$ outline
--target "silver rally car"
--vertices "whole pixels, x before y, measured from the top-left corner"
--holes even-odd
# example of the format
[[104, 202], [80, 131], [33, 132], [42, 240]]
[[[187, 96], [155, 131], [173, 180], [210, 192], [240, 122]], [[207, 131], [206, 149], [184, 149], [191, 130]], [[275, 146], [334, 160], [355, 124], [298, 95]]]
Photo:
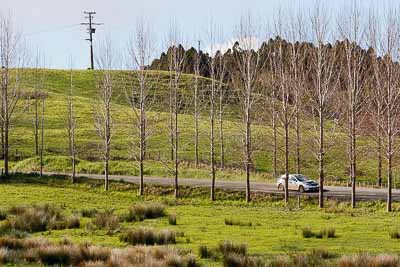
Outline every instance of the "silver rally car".
[[[299, 174], [289, 174], [288, 187], [289, 190], [295, 190], [301, 192], [305, 192], [318, 191], [319, 189], [319, 184], [316, 182], [303, 175]], [[277, 180], [277, 184], [278, 190], [282, 190], [283, 191], [285, 187], [285, 175], [281, 175]]]

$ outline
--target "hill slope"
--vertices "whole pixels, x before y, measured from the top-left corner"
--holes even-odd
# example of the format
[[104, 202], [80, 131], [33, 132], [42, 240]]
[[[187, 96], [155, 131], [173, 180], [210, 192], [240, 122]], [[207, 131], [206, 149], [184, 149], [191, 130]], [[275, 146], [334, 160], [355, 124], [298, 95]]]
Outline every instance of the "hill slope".
[[[46, 101], [45, 122], [45, 169], [49, 171], [66, 171], [70, 169], [67, 153], [68, 144], [65, 123], [67, 115], [67, 104], [66, 100], [70, 90], [70, 71], [56, 70], [44, 70], [42, 74], [45, 82], [44, 89], [49, 95]], [[99, 139], [96, 133], [94, 122], [94, 111], [96, 107], [96, 72], [86, 71], [73, 71], [74, 98], [78, 120], [77, 133], [78, 156], [80, 160], [77, 167], [79, 172], [102, 173], [101, 155], [99, 151]], [[120, 79], [114, 91], [113, 112], [113, 132], [111, 173], [116, 174], [138, 174], [134, 159], [138, 149], [136, 140], [137, 132], [133, 114], [126, 99], [126, 93], [129, 87], [129, 72], [115, 72]], [[155, 71], [150, 74], [154, 81], [153, 92], [155, 96], [152, 109], [149, 113], [149, 130], [151, 134], [147, 145], [147, 154], [146, 175], [170, 176], [168, 157], [169, 153], [168, 126], [168, 73]], [[207, 95], [203, 94], [203, 107], [200, 125], [200, 150], [203, 163], [201, 169], [195, 169], [191, 162], [194, 157], [194, 120], [191, 112], [192, 100], [191, 91], [192, 75], [184, 75], [182, 81], [182, 114], [180, 118], [180, 157], [184, 161], [181, 165], [181, 176], [189, 178], [210, 178], [207, 164], [209, 156], [209, 123], [206, 105]], [[20, 102], [20, 107], [15, 115], [11, 137], [11, 155], [15, 170], [37, 170], [39, 165], [35, 157], [33, 128], [34, 114], [31, 106], [26, 99]], [[218, 179], [242, 179], [241, 166], [241, 123], [236, 115], [237, 105], [232, 104], [226, 107], [228, 120], [224, 123], [227, 170], [218, 172]], [[272, 132], [267, 118], [254, 126], [255, 164], [256, 174], [254, 179], [261, 180], [272, 178]], [[333, 145], [327, 147], [327, 166], [328, 182], [339, 179], [347, 180], [346, 138], [344, 133], [336, 132], [328, 138]], [[318, 165], [312, 151], [312, 124], [304, 119], [302, 159], [302, 172], [316, 179]], [[364, 137], [359, 143], [361, 157], [358, 165], [360, 179], [371, 181], [375, 181], [376, 165], [373, 156], [373, 143]], [[27, 70], [25, 90], [33, 90], [32, 82], [27, 82], [35, 70]], [[283, 151], [279, 151], [278, 168], [280, 172], [283, 168]], [[279, 148], [283, 150], [283, 138], [278, 134]], [[208, 80], [202, 78], [203, 90]], [[294, 171], [294, 155], [292, 165]], [[257, 115], [264, 114], [259, 111]]]

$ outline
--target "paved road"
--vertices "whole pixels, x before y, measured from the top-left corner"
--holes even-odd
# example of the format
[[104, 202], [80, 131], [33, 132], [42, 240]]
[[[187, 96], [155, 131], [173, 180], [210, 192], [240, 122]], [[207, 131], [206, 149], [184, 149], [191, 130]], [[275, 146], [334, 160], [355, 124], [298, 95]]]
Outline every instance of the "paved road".
[[[387, 196], [386, 189], [357, 188], [356, 197], [359, 200], [386, 200]], [[351, 187], [327, 186], [325, 188], [325, 197], [331, 198], [350, 199], [351, 195]], [[260, 192], [274, 194], [282, 194], [283, 192], [277, 190], [276, 185], [267, 183], [257, 182], [251, 182], [251, 192]], [[216, 182], [216, 187], [218, 188], [230, 190], [245, 191], [245, 181], [226, 181], [220, 180]], [[206, 179], [183, 179], [179, 179], [179, 184], [183, 186], [204, 187], [210, 187], [210, 181]], [[164, 186], [173, 185], [173, 178], [151, 177], [145, 177], [145, 184], [164, 185]], [[110, 175], [109, 180], [121, 180], [126, 182], [138, 184], [139, 182], [139, 177], [123, 175]], [[104, 175], [90, 174], [76, 174], [79, 176], [97, 179], [103, 179]], [[400, 190], [393, 190], [393, 201], [400, 201]], [[319, 193], [302, 193], [305, 195], [313, 196], [317, 197]], [[45, 174], [52, 175], [56, 174], [61, 175], [68, 175], [64, 173], [55, 173], [49, 172]], [[290, 192], [291, 195], [297, 195], [301, 193], [294, 192]]]

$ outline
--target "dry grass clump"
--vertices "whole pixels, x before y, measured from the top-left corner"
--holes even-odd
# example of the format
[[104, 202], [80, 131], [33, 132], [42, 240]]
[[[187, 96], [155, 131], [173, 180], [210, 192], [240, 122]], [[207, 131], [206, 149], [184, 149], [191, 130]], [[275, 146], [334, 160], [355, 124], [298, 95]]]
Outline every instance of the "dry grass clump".
[[192, 254], [186, 254], [174, 248], [148, 247], [139, 247], [123, 249], [112, 249], [84, 244], [78, 245], [65, 241], [59, 244], [51, 243], [43, 239], [17, 239], [9, 237], [0, 238], [0, 264], [16, 264], [21, 263], [38, 264], [56, 266], [84, 266], [89, 267], [112, 266], [146, 266], [150, 267], [167, 266], [180, 266], [193, 267], [198, 266], [196, 259]]
[[166, 229], [159, 231], [157, 231], [151, 228], [140, 228], [136, 229], [131, 229], [120, 236], [121, 241], [126, 242], [132, 245], [153, 245], [158, 244], [156, 245], [175, 244], [176, 242], [176, 232]]
[[79, 211], [79, 213], [80, 213], [82, 217], [92, 218], [95, 217], [98, 212], [97, 209], [93, 208], [84, 208]]
[[138, 221], [142, 221], [146, 219], [153, 219], [165, 216], [165, 206], [157, 203], [149, 203], [145, 204], [137, 204], [131, 207], [129, 210], [128, 214], [125, 219], [128, 222]]
[[115, 232], [115, 231], [119, 229], [119, 218], [115, 215], [113, 210], [107, 210], [103, 212], [97, 212], [95, 217], [93, 218], [92, 222], [97, 228], [102, 229], [106, 229], [108, 234], [111, 234]]
[[48, 205], [34, 205], [32, 206], [19, 206], [11, 207], [9, 211], [9, 215], [5, 221], [0, 227], [0, 232], [5, 232], [13, 230], [21, 231], [25, 231], [30, 233], [51, 230], [63, 229], [72, 228], [80, 228], [80, 223], [79, 218], [75, 217], [66, 217], [62, 214], [60, 210], [52, 206]]
[[344, 256], [339, 259], [337, 265], [339, 267], [395, 267], [400, 266], [400, 258], [398, 255], [380, 254], [375, 256], [367, 254], [355, 254], [357, 255], [348, 256]]

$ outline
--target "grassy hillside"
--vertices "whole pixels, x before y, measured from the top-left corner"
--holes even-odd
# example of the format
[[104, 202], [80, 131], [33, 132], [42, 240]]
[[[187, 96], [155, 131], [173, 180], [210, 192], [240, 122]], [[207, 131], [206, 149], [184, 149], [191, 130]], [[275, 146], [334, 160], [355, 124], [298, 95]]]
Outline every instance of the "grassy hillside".
[[[70, 89], [70, 72], [61, 70], [44, 70], [38, 74], [33, 70], [26, 70], [24, 77], [24, 90], [34, 90], [33, 77], [40, 75], [44, 81], [44, 89], [48, 94], [45, 115], [45, 169], [51, 171], [69, 171], [71, 166], [67, 157], [67, 143], [65, 124], [67, 113], [66, 99]], [[99, 141], [94, 124], [94, 112], [96, 105], [96, 80], [99, 73], [91, 71], [79, 71], [73, 70], [74, 98], [78, 120], [77, 133], [78, 156], [80, 160], [77, 167], [79, 172], [102, 173], [101, 155], [99, 151]], [[111, 172], [115, 174], [138, 174], [134, 158], [137, 153], [137, 128], [134, 121], [134, 115], [127, 102], [126, 95], [132, 80], [132, 74], [122, 71], [115, 73], [117, 82], [114, 90], [112, 155]], [[167, 72], [151, 72], [149, 76], [152, 82], [153, 105], [148, 118], [150, 135], [147, 147], [146, 175], [163, 176], [170, 176], [168, 157], [170, 150], [168, 140], [168, 120], [167, 105], [169, 96], [167, 87], [169, 78]], [[207, 166], [209, 155], [209, 122], [207, 110], [207, 93], [203, 94], [200, 141], [202, 165], [200, 169], [195, 169], [192, 162], [194, 157], [194, 122], [192, 112], [192, 89], [193, 75], [183, 75], [181, 89], [182, 114], [179, 121], [180, 129], [180, 136], [181, 177], [209, 178], [209, 171]], [[34, 156], [33, 111], [28, 100], [20, 101], [18, 110], [14, 117], [11, 135], [11, 154], [14, 170], [38, 170], [38, 158]], [[226, 158], [228, 169], [218, 172], [217, 179], [243, 179], [241, 168], [241, 124], [237, 115], [238, 105], [234, 105], [231, 97], [226, 108], [227, 119], [224, 126], [225, 136]], [[255, 180], [261, 181], [272, 178], [272, 133], [269, 119], [261, 120], [262, 115], [266, 113], [261, 110], [256, 110], [256, 122], [253, 133], [253, 142], [256, 148], [255, 156]], [[343, 130], [337, 129], [333, 134], [328, 131], [326, 161], [328, 182], [347, 179], [346, 135]], [[313, 125], [309, 119], [303, 119], [302, 156], [302, 172], [316, 179], [318, 164], [312, 148], [316, 146], [313, 141]], [[374, 144], [369, 138], [364, 138], [359, 141], [360, 153], [358, 167], [360, 180], [374, 182], [377, 165], [374, 154]], [[283, 171], [283, 145], [282, 130], [279, 128], [279, 172]], [[202, 89], [205, 90], [208, 80], [202, 79]], [[291, 160], [292, 170], [294, 170], [294, 148]], [[219, 157], [219, 148], [216, 155]]]

